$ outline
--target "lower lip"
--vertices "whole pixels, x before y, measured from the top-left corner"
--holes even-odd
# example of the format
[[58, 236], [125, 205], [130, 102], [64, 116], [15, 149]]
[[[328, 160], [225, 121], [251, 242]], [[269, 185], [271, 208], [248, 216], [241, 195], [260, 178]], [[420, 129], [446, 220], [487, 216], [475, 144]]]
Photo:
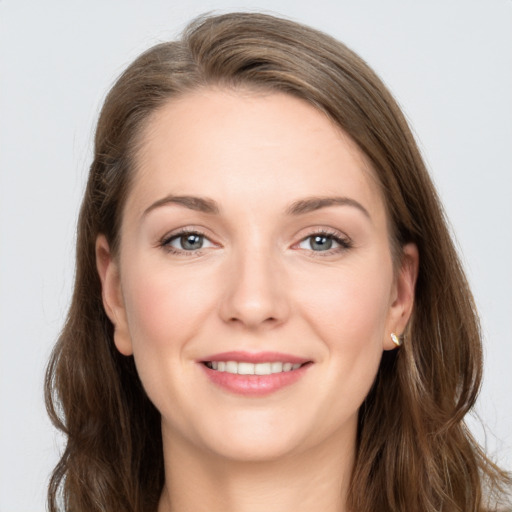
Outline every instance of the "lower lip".
[[268, 375], [242, 375], [219, 371], [208, 368], [205, 364], [201, 364], [204, 371], [210, 380], [218, 386], [232, 393], [249, 396], [262, 396], [270, 394], [295, 383], [304, 376], [311, 364], [306, 364], [297, 369], [286, 372], [281, 372]]

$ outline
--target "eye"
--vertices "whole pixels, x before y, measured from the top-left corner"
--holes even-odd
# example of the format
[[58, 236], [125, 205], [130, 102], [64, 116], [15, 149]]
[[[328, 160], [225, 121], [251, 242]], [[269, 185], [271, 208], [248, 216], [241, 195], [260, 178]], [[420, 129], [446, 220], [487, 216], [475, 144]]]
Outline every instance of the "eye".
[[214, 244], [204, 235], [197, 232], [187, 231], [183, 231], [173, 235], [163, 240], [161, 245], [172, 252], [191, 252], [214, 246]]
[[334, 252], [352, 247], [349, 241], [333, 234], [327, 233], [316, 233], [305, 238], [298, 244], [298, 248], [318, 252], [327, 252], [329, 251]]

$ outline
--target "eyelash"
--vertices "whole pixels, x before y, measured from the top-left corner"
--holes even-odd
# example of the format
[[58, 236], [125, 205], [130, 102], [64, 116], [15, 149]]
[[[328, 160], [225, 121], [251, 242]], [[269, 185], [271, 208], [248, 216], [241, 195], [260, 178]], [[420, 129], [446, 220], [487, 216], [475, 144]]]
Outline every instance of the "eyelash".
[[[346, 236], [340, 236], [339, 232], [324, 229], [320, 229], [309, 234], [293, 246], [296, 247], [309, 239], [320, 236], [333, 241], [339, 246], [337, 247], [323, 251], [315, 251], [311, 249], [302, 249], [308, 251], [315, 257], [321, 257], [328, 256], [342, 252], [352, 248], [354, 243]], [[201, 230], [184, 228], [179, 231], [165, 236], [158, 245], [171, 254], [191, 256], [201, 254], [202, 247], [196, 250], [192, 250], [178, 249], [170, 245], [171, 242], [183, 237], [195, 235], [203, 238], [213, 244]]]
[[311, 249], [303, 249], [309, 251], [313, 257], [326, 257], [341, 253], [352, 248], [353, 244], [351, 240], [337, 231], [325, 229], [319, 229], [314, 231], [303, 238], [300, 241], [296, 246], [314, 237], [318, 237], [320, 236], [333, 241], [339, 246], [323, 251], [315, 251]]
[[178, 249], [170, 245], [171, 242], [177, 239], [188, 236], [194, 235], [202, 237], [206, 240], [209, 240], [205, 233], [199, 231], [201, 230], [184, 228], [179, 231], [166, 236], [160, 241], [159, 245], [165, 250], [169, 253], [177, 255], [181, 255], [190, 256], [199, 255], [202, 248], [195, 250], [190, 250]]

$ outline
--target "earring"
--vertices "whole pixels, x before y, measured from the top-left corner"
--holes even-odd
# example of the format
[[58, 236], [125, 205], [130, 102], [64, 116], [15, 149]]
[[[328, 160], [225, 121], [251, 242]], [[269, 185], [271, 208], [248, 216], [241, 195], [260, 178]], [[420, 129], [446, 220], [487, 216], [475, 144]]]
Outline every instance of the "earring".
[[402, 345], [402, 341], [398, 335], [393, 332], [390, 336], [393, 343], [398, 347], [399, 347]]

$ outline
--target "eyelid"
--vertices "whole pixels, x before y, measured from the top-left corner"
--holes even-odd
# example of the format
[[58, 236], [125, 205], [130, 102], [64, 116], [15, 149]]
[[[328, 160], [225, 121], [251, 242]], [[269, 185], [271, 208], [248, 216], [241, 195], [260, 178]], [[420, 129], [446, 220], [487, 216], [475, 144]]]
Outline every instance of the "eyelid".
[[200, 228], [195, 226], [189, 225], [191, 226], [184, 226], [173, 230], [168, 232], [159, 239], [159, 243], [165, 243], [174, 238], [187, 234], [197, 234], [208, 238], [207, 234]]
[[[353, 247], [353, 243], [350, 237], [344, 233], [334, 228], [318, 227], [311, 229], [300, 238], [298, 242], [294, 243], [291, 248], [297, 250], [301, 250], [310, 253], [315, 256], [326, 256], [345, 251]], [[196, 255], [207, 249], [214, 247], [220, 247], [220, 244], [216, 243], [204, 230], [196, 226], [191, 225], [178, 228], [166, 234], [158, 240], [157, 247], [161, 247], [171, 253], [187, 255]], [[195, 234], [201, 236], [212, 245], [193, 250], [180, 249], [170, 245], [170, 242], [183, 236], [190, 234]], [[311, 249], [302, 248], [298, 246], [309, 238], [322, 235], [335, 241], [338, 246], [324, 251], [315, 251]]]
[[[345, 251], [353, 247], [353, 243], [350, 237], [344, 233], [333, 228], [318, 227], [313, 229], [300, 238], [299, 242], [295, 243], [292, 248], [308, 252], [315, 256], [326, 256]], [[322, 251], [315, 251], [311, 249], [300, 248], [299, 245], [310, 238], [318, 235], [322, 235], [332, 239], [338, 244], [338, 247]]]
[[[179, 255], [196, 255], [205, 249], [209, 249], [212, 247], [219, 247], [219, 244], [213, 241], [210, 236], [205, 233], [202, 229], [195, 226], [184, 226], [167, 233], [158, 240], [157, 246], [171, 253]], [[170, 242], [185, 235], [191, 235], [194, 234], [199, 235], [209, 242], [212, 245], [208, 247], [202, 247], [195, 250], [188, 250], [180, 249], [170, 245]]]
[[[216, 245], [206, 236], [200, 233], [196, 232], [182, 232], [184, 233], [179, 233], [168, 238], [166, 242], [165, 243], [173, 247], [174, 247], [171, 243], [184, 237], [191, 236], [189, 235], [194, 235], [202, 238], [203, 240], [208, 242], [210, 247]], [[185, 252], [193, 252], [193, 250], [184, 250]], [[205, 248], [204, 245], [199, 249], [196, 250], [199, 250]], [[179, 250], [183, 250], [183, 249], [178, 248]]]

